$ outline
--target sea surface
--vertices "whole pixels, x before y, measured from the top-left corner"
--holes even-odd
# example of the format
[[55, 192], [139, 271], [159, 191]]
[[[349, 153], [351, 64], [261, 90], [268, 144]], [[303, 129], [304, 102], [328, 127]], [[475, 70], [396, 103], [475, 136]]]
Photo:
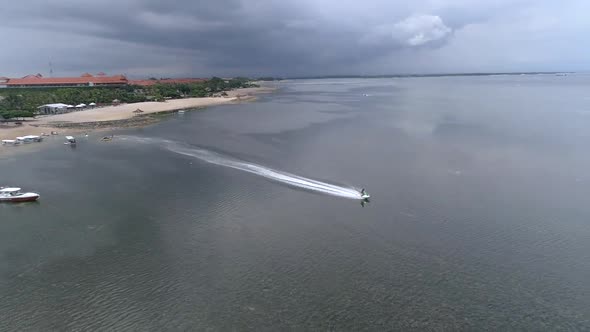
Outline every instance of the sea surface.
[[[80, 138], [76, 149], [62, 144], [63, 137], [49, 137], [38, 150], [0, 155], [0, 185], [18, 186], [42, 194], [37, 204], [0, 205], [0, 331], [65, 331], [69, 330], [136, 331], [273, 331], [296, 330], [346, 331], [429, 330], [590, 330], [590, 75], [577, 74], [565, 76], [543, 75], [462, 77], [298, 80], [274, 83], [280, 90], [250, 103], [213, 107], [170, 116], [150, 127], [116, 131], [113, 142], [100, 142], [100, 133]], [[363, 208], [354, 194], [363, 187], [373, 196]]]

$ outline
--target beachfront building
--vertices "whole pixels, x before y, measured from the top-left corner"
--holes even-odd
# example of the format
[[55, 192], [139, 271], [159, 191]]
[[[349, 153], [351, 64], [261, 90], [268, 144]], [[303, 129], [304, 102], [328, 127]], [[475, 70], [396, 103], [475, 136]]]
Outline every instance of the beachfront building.
[[69, 112], [75, 110], [75, 108], [71, 105], [60, 103], [56, 103], [52, 104], [48, 104], [37, 107], [39, 115], [40, 114], [47, 115], [60, 114]]
[[123, 86], [129, 84], [127, 79], [124, 75], [107, 76], [102, 73], [96, 76], [87, 73], [79, 77], [64, 77], [54, 78], [52, 77], [48, 78], [44, 77], [40, 74], [34, 75], [29, 75], [22, 78], [9, 78], [5, 84], [8, 88], [36, 88], [59, 87], [76, 87], [109, 86]]
[[36, 88], [59, 87], [81, 87], [104, 86], [116, 86], [133, 85], [145, 87], [160, 84], [181, 84], [200, 83], [208, 80], [201, 78], [170, 78], [139, 80], [128, 80], [124, 75], [107, 76], [105, 73], [101, 72], [95, 75], [86, 72], [79, 77], [44, 77], [40, 74], [30, 75], [20, 78], [14, 78], [0, 77], [0, 88]]

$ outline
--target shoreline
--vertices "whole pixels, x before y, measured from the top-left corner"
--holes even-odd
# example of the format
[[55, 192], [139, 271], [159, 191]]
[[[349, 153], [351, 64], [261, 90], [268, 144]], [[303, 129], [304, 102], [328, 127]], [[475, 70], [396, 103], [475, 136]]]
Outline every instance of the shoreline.
[[[23, 121], [23, 125], [7, 127], [0, 124], [0, 140], [9, 139], [14, 139], [19, 136], [32, 135], [40, 135], [44, 133], [58, 132], [60, 136], [78, 134], [82, 132], [88, 132], [121, 128], [138, 127], [150, 125], [158, 122], [162, 119], [161, 115], [181, 110], [202, 109], [212, 106], [253, 101], [257, 99], [257, 94], [270, 93], [277, 89], [270, 87], [258, 87], [256, 88], [246, 88], [227, 91], [228, 97], [209, 97], [195, 98], [173, 99], [162, 102], [144, 102], [116, 105], [62, 114], [45, 116], [39, 116], [32, 120]], [[0, 146], [0, 155], [7, 150]], [[142, 109], [142, 113], [134, 113], [138, 109]]]

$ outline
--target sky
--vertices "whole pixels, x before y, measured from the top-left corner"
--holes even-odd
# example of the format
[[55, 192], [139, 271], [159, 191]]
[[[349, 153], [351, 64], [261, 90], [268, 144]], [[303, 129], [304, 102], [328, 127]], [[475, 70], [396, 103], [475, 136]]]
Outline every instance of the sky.
[[3, 2], [0, 12], [0, 76], [15, 77], [39, 73], [48, 77], [51, 63], [54, 76], [80, 75], [85, 72], [95, 73], [122, 74], [136, 78], [152, 77], [265, 76], [375, 75], [474, 72], [549, 71], [590, 71], [590, 1], [584, 0], [366, 0], [362, 1], [342, 0], [101, 0], [20, 0]]

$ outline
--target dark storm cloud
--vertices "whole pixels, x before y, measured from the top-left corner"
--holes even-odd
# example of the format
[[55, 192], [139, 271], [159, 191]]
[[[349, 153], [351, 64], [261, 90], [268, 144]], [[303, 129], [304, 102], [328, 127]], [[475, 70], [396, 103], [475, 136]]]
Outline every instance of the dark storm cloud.
[[[30, 47], [18, 46], [22, 51], [31, 50], [28, 54], [18, 57], [0, 54], [0, 65], [4, 62], [16, 67], [28, 68], [26, 64], [18, 62], [45, 63], [52, 57], [64, 71], [81, 71], [104, 68], [139, 74], [165, 72], [195, 74], [211, 74], [215, 73], [300, 75], [383, 70], [391, 72], [404, 68], [396, 62], [412, 67], [412, 56], [430, 54], [452, 42], [455, 31], [471, 24], [479, 24], [500, 15], [516, 3], [525, 6], [532, 2], [527, 0], [506, 1], [435, 0], [420, 2], [377, 0], [370, 1], [324, 0], [275, 1], [265, 0], [233, 0], [199, 1], [183, 0], [161, 1], [156, 0], [102, 1], [56, 0], [51, 1], [29, 0], [4, 4], [0, 16], [0, 38], [9, 41], [21, 40]], [[0, 66], [0, 75], [6, 70]]]

